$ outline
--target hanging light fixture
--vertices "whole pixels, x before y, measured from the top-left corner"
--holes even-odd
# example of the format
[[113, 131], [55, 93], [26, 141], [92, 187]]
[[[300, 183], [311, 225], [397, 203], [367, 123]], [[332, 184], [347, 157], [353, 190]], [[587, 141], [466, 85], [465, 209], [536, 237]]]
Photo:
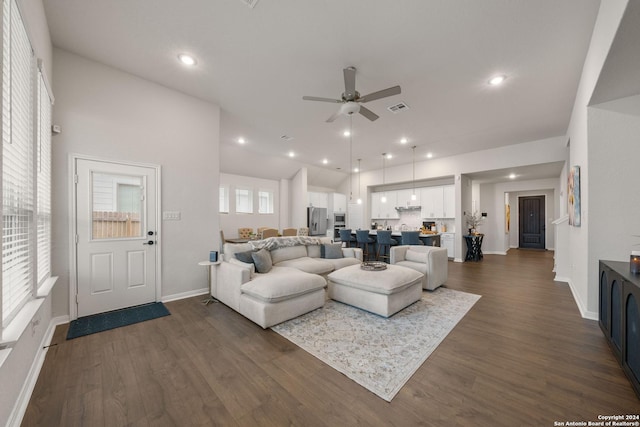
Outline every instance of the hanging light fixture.
[[412, 191], [411, 200], [416, 202], [417, 198], [415, 191], [415, 150], [416, 146], [414, 145], [412, 148], [412, 171], [413, 169], [412, 176]]
[[[382, 183], [384, 187], [385, 181], [385, 167], [386, 161], [385, 163], [386, 157], [386, 153], [382, 153], [382, 162], [383, 167], [382, 169], [383, 181]], [[386, 194], [386, 190], [381, 197], [381, 202], [384, 203], [388, 202], [387, 201]]]
[[357, 159], [358, 161], [358, 195], [357, 204], [362, 204], [362, 200], [360, 196], [360, 188], [361, 184], [360, 181], [361, 175], [360, 177], [361, 171], [361, 159]]

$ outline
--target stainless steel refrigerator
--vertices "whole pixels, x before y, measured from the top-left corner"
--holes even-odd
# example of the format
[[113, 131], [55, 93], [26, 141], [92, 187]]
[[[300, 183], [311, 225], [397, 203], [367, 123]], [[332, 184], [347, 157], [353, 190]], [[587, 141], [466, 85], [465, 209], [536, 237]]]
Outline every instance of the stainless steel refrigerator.
[[307, 222], [309, 230], [309, 235], [326, 235], [327, 227], [327, 208], [308, 207], [308, 220]]

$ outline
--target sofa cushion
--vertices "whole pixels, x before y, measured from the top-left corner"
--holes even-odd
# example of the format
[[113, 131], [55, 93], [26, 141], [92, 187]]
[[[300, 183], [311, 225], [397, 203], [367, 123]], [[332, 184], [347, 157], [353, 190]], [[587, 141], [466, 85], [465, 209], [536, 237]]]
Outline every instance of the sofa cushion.
[[327, 259], [333, 259], [344, 258], [341, 245], [342, 244], [338, 243], [336, 244], [322, 244], [321, 249], [321, 257]]
[[223, 257], [224, 261], [228, 261], [231, 259], [235, 258], [235, 253], [240, 252], [245, 252], [253, 250], [249, 243], [233, 244], [235, 243], [225, 243], [223, 246]]
[[359, 264], [362, 262], [358, 259], [353, 257], [342, 257], [344, 258], [330, 259], [324, 259], [323, 261], [327, 262], [332, 264], [334, 270], [336, 270], [353, 265]]
[[248, 251], [244, 252], [237, 252], [234, 254], [236, 259], [244, 263], [249, 263], [253, 264], [254, 263], [252, 255], [255, 251]]
[[269, 251], [262, 249], [258, 251], [251, 254], [258, 273], [268, 273], [272, 268], [272, 260]]
[[259, 275], [254, 279], [242, 285], [241, 292], [261, 301], [273, 303], [293, 298], [297, 296], [323, 289], [326, 285], [325, 279], [318, 275], [305, 273], [294, 269], [284, 267], [274, 266], [270, 273], [266, 275]]
[[290, 267], [307, 273], [316, 274], [322, 275], [333, 271], [333, 265], [325, 260], [317, 258], [311, 258], [306, 256], [301, 258], [292, 259], [284, 261], [278, 263], [277, 266], [282, 267]]
[[309, 257], [314, 258], [320, 258], [321, 256], [321, 245], [308, 245], [307, 248], [307, 252]]
[[295, 245], [297, 246], [283, 247], [275, 249], [270, 252], [273, 264], [277, 264], [283, 261], [304, 257], [307, 257], [307, 249], [305, 245]]
[[419, 263], [426, 263], [428, 258], [428, 252], [416, 251], [409, 249], [408, 249], [405, 255], [405, 260], [407, 261], [411, 261]]
[[401, 291], [411, 286], [418, 280], [422, 280], [423, 274], [415, 270], [395, 265], [388, 265], [387, 269], [378, 271], [369, 271], [361, 269], [360, 266], [355, 265], [337, 270], [328, 275], [328, 279], [332, 282], [336, 284], [366, 291], [374, 293], [390, 295]]
[[393, 265], [397, 265], [413, 269], [418, 271], [426, 275], [427, 275], [427, 266], [426, 262], [422, 261], [423, 262], [407, 261], [400, 261]]

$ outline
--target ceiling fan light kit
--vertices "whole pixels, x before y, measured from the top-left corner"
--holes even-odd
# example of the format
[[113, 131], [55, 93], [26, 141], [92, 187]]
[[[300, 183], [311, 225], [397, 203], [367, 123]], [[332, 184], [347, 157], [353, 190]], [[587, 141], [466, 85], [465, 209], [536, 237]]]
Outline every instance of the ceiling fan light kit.
[[346, 67], [343, 71], [345, 86], [345, 90], [342, 94], [340, 99], [335, 99], [311, 96], [303, 96], [303, 100], [337, 103], [341, 103], [342, 105], [339, 110], [327, 119], [327, 122], [333, 122], [339, 115], [346, 115], [350, 116], [355, 113], [359, 113], [371, 121], [377, 120], [379, 116], [361, 104], [375, 100], [395, 95], [400, 94], [401, 90], [400, 86], [395, 86], [368, 94], [363, 96], [355, 89], [355, 81], [356, 67]]

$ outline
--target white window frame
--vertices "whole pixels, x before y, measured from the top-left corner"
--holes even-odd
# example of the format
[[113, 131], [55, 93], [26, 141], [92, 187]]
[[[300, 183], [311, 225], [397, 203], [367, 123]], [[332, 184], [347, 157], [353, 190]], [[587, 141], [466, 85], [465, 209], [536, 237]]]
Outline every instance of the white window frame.
[[[258, 214], [274, 214], [275, 194], [273, 190], [265, 189], [258, 189]], [[263, 198], [266, 194], [266, 210], [263, 204]]]
[[[2, 39], [2, 107], [3, 115], [0, 132], [3, 136], [3, 145], [0, 158], [0, 167], [3, 208], [3, 226], [0, 233], [3, 243], [2, 255], [3, 267], [0, 277], [0, 321], [2, 332], [2, 346], [16, 341], [21, 335], [44, 296], [48, 295], [56, 279], [51, 273], [51, 108], [53, 97], [40, 61], [36, 62], [31, 42], [16, 0], [4, 0], [1, 11]], [[16, 234], [15, 224], [19, 224], [14, 217], [22, 212], [27, 212], [20, 234]], [[14, 155], [21, 150], [20, 158]]]
[[220, 185], [219, 190], [219, 213], [223, 213], [228, 214], [229, 212], [229, 187], [226, 185]]
[[[236, 213], [249, 214], [254, 214], [253, 205], [253, 189], [248, 187], [236, 187], [235, 190], [235, 203], [236, 201], [235, 210]], [[248, 205], [246, 210], [240, 210], [241, 203], [239, 203], [239, 197], [241, 197], [240, 192], [247, 192], [247, 201]]]

